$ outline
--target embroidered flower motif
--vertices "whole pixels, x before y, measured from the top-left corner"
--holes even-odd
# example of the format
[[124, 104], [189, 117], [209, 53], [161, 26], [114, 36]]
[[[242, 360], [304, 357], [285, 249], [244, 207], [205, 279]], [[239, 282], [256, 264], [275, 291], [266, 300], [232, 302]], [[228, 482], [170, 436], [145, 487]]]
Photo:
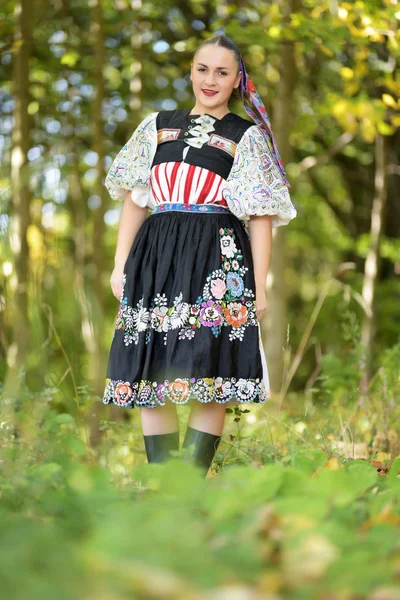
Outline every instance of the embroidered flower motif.
[[167, 314], [169, 308], [165, 306], [158, 306], [153, 309], [151, 316], [151, 326], [158, 332], [167, 332], [169, 325], [169, 318]]
[[223, 265], [225, 270], [228, 271], [230, 271], [231, 265], [229, 261], [225, 261]]
[[115, 398], [118, 404], [126, 404], [130, 399], [132, 397], [133, 391], [128, 381], [123, 383], [118, 383], [115, 388], [114, 395]]
[[150, 382], [141, 381], [136, 401], [139, 406], [153, 407], [157, 405], [157, 401], [155, 397], [155, 392]]
[[220, 242], [221, 248], [221, 253], [227, 258], [233, 258], [237, 250], [233, 237], [230, 235], [225, 235], [221, 238]]
[[239, 327], [245, 324], [247, 320], [248, 313], [247, 309], [244, 305], [237, 302], [229, 303], [225, 309], [224, 315], [227, 322], [234, 327]]
[[190, 339], [194, 338], [196, 325], [195, 326], [194, 324], [193, 329], [189, 328], [184, 328], [179, 331], [178, 339], [180, 340], [184, 340], [185, 338]]
[[[142, 305], [141, 305], [137, 313], [137, 328], [139, 332], [143, 332], [144, 331], [148, 328], [151, 318], [150, 312]], [[143, 300], [141, 300], [141, 304], [143, 304]]]
[[221, 300], [223, 297], [225, 293], [227, 288], [224, 280], [219, 278], [211, 280], [211, 290], [212, 294], [216, 299]]
[[229, 398], [232, 396], [232, 392], [233, 388], [231, 381], [225, 380], [221, 377], [217, 377], [215, 380], [215, 392], [217, 401], [222, 399], [223, 398]]
[[168, 382], [164, 382], [155, 386], [155, 392], [157, 397], [160, 404], [163, 405], [165, 404], [165, 394], [166, 384], [168, 384]]
[[240, 378], [236, 384], [236, 393], [239, 399], [247, 401], [251, 399], [254, 393], [255, 389], [255, 385], [251, 380]]
[[170, 328], [175, 329], [183, 326], [186, 322], [189, 316], [190, 312], [190, 307], [188, 303], [182, 302], [182, 292], [177, 299], [176, 297], [175, 304], [175, 310], [170, 314], [169, 318]]
[[234, 270], [238, 270], [240, 266], [238, 261], [237, 260], [233, 260], [232, 263], [232, 267]]
[[202, 307], [200, 313], [200, 320], [202, 324], [208, 327], [212, 327], [219, 326], [222, 321], [222, 305], [218, 304], [212, 300], [207, 301], [202, 303]]
[[188, 382], [181, 379], [177, 379], [169, 384], [168, 387], [168, 392], [172, 401], [178, 404], [185, 401], [189, 394], [189, 386]]
[[227, 287], [233, 296], [238, 297], [242, 295], [244, 289], [244, 285], [243, 280], [237, 273], [229, 272], [227, 276]]

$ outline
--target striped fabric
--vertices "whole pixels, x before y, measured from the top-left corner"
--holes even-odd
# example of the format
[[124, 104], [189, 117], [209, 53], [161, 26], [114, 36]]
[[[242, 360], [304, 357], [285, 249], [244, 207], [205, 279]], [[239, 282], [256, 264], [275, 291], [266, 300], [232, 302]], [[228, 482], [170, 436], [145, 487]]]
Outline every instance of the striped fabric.
[[154, 205], [159, 205], [163, 203], [208, 204], [214, 204], [227, 207], [227, 204], [221, 193], [221, 185], [225, 180], [219, 175], [202, 167], [193, 165], [183, 162], [167, 162], [156, 165], [152, 168], [150, 182], [150, 187]]

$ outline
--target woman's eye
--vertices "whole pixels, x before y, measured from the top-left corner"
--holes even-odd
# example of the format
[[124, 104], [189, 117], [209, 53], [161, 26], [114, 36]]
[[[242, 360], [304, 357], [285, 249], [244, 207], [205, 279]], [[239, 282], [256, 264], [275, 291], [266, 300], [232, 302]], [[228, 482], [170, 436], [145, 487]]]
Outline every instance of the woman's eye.
[[[202, 72], [206, 70], [203, 68], [200, 68], [196, 69], [200, 72]], [[220, 72], [221, 75], [227, 75], [227, 73], [225, 72]]]

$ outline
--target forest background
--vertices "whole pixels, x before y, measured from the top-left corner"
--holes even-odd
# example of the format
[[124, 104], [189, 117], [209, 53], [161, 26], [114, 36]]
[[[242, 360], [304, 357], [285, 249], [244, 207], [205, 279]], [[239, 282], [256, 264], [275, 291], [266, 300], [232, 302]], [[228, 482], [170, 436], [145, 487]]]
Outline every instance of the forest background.
[[[0, 437], [0, 583], [4, 597], [22, 600], [118, 599], [351, 600], [399, 600], [400, 452], [400, 244], [399, 159], [400, 143], [399, 0], [327, 1], [143, 0], [5, 0], [0, 3]], [[271, 267], [266, 286], [269, 307], [261, 325], [273, 394], [267, 405], [228, 409], [224, 435], [208, 479], [203, 483], [187, 465], [146, 465], [139, 413], [101, 404], [106, 366], [118, 305], [110, 285], [121, 204], [110, 199], [103, 181], [116, 154], [148, 112], [194, 106], [189, 71], [193, 54], [200, 40], [220, 31], [234, 38], [267, 109], [291, 186], [290, 193], [299, 215], [286, 227], [275, 229]], [[241, 103], [235, 100], [229, 109], [246, 117]], [[178, 407], [181, 424], [188, 415], [184, 407]]]
[[[99, 400], [104, 387], [106, 362], [117, 309], [109, 284], [121, 205], [110, 199], [103, 181], [114, 157], [144, 116], [153, 110], [193, 107], [194, 101], [189, 74], [192, 55], [200, 39], [222, 30], [235, 40], [268, 111], [291, 185], [290, 193], [299, 215], [289, 226], [275, 231], [271, 269], [267, 283], [268, 311], [261, 325], [272, 386], [281, 406], [292, 397], [297, 406], [354, 405], [370, 392], [384, 361], [399, 358], [400, 304], [399, 300], [400, 244], [399, 160], [400, 92], [398, 29], [400, 8], [396, 0], [343, 3], [294, 0], [286, 3], [217, 1], [111, 2], [7, 2], [2, 4], [0, 111], [1, 159], [0, 233], [1, 237], [0, 374], [8, 398], [24, 387], [34, 393], [48, 387], [57, 406], [70, 411], [82, 387]], [[230, 109], [246, 116], [239, 100]]]

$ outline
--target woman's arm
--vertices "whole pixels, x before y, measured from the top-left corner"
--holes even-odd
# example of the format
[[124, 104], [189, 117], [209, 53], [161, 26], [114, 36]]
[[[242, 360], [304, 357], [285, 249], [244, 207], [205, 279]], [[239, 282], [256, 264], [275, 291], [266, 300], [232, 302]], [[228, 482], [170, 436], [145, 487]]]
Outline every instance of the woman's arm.
[[249, 224], [250, 241], [254, 267], [254, 271], [256, 290], [256, 298], [257, 316], [260, 322], [266, 309], [266, 281], [269, 268], [272, 244], [272, 219], [270, 215], [262, 216], [251, 216]]
[[122, 293], [123, 272], [126, 261], [130, 250], [137, 233], [147, 216], [148, 212], [148, 207], [141, 207], [134, 203], [131, 198], [131, 191], [126, 194], [121, 214], [119, 224], [116, 250], [114, 262], [114, 268], [110, 280], [111, 287], [114, 295], [119, 301]]

